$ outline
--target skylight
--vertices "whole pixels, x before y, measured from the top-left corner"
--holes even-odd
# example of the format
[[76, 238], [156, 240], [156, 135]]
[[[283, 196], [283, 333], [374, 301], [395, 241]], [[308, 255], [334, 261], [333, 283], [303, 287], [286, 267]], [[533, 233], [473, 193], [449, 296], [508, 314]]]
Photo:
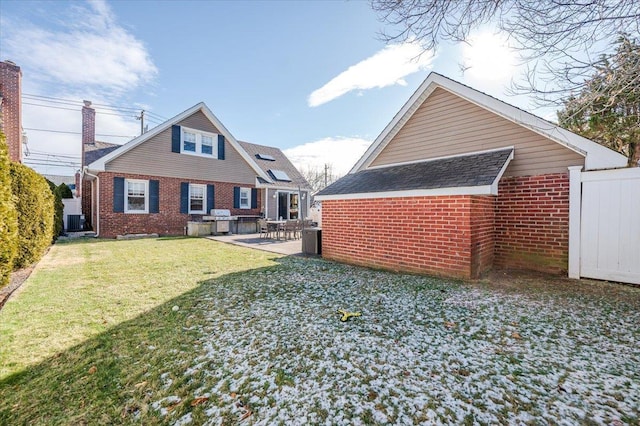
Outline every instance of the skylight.
[[260, 153], [256, 154], [256, 156], [258, 159], [270, 161], [275, 161], [275, 158], [271, 155], [265, 154], [261, 154]]
[[280, 181], [291, 182], [291, 180], [289, 176], [288, 176], [286, 172], [280, 170], [276, 170], [271, 169], [269, 172], [276, 180]]

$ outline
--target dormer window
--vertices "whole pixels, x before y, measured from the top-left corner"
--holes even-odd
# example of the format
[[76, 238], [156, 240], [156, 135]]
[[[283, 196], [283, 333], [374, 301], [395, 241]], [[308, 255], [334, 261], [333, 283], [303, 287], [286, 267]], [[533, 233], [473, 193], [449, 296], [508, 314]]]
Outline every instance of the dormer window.
[[184, 127], [181, 127], [181, 138], [180, 153], [208, 157], [218, 158], [217, 146], [218, 138], [217, 134], [196, 130]]

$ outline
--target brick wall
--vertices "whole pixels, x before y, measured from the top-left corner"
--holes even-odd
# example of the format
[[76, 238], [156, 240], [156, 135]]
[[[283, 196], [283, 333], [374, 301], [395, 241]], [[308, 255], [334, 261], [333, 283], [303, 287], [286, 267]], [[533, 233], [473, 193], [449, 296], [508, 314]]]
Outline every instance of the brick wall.
[[554, 273], [565, 273], [568, 266], [569, 193], [569, 173], [547, 175], [503, 178], [499, 184], [499, 194], [496, 201], [495, 255], [494, 266], [506, 268], [528, 269]]
[[8, 61], [0, 62], [0, 95], [2, 95], [2, 103], [0, 106], [1, 115], [0, 120], [0, 126], [5, 134], [8, 147], [10, 161], [22, 162], [22, 145], [21, 96], [21, 81], [22, 75], [20, 67]]
[[[157, 233], [161, 235], [183, 235], [188, 221], [201, 220], [202, 215], [192, 215], [180, 213], [180, 182], [187, 182], [197, 184], [215, 184], [215, 203], [214, 208], [229, 209], [232, 215], [258, 215], [261, 209], [233, 209], [233, 187], [238, 185], [230, 183], [216, 182], [170, 178], [145, 175], [138, 175], [104, 172], [99, 174], [100, 180], [100, 237], [110, 238], [129, 233]], [[159, 180], [159, 213], [141, 214], [113, 213], [113, 177], [122, 177], [134, 179]], [[83, 194], [90, 193], [85, 185]], [[261, 203], [259, 190], [258, 195], [258, 207]]]
[[[493, 197], [465, 196], [438, 196], [351, 200], [323, 200], [322, 253], [326, 258], [349, 263], [388, 269], [467, 278], [475, 277], [490, 266], [492, 255]], [[472, 226], [472, 213], [478, 216], [478, 223]]]
[[471, 267], [472, 273], [471, 278], [478, 278], [482, 273], [486, 272], [492, 268], [494, 260], [495, 238], [495, 205], [496, 197], [492, 196], [476, 196], [471, 198], [471, 231], [472, 239], [471, 244], [472, 250]]

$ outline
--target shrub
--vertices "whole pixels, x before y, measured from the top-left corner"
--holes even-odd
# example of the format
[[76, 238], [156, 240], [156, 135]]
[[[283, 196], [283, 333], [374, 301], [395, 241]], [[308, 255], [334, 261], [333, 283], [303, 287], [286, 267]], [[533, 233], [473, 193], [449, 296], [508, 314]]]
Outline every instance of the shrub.
[[58, 187], [52, 182], [45, 178], [54, 197], [54, 212], [53, 233], [52, 242], [54, 242], [62, 233], [64, 229], [63, 217], [64, 209], [64, 205], [62, 201], [60, 192], [58, 191]]
[[56, 189], [59, 193], [61, 198], [64, 199], [71, 199], [73, 198], [73, 194], [69, 186], [64, 183], [61, 183]]
[[32, 264], [40, 259], [51, 242], [53, 237], [54, 205], [54, 196], [47, 183], [46, 179], [28, 167], [18, 163], [12, 163], [10, 166], [12, 191], [14, 196], [19, 231], [18, 236], [18, 253], [14, 263], [14, 268], [20, 268]]
[[5, 142], [5, 135], [0, 131], [0, 288], [6, 285], [9, 281], [9, 277], [12, 270], [18, 246], [17, 223], [17, 215], [14, 204], [11, 181], [10, 168], [10, 162], [8, 156], [8, 148]]

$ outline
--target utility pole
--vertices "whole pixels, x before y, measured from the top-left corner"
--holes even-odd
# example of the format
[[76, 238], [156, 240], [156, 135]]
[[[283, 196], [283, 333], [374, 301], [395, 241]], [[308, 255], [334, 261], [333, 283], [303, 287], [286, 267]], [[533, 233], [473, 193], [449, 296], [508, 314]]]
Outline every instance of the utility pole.
[[328, 185], [328, 167], [329, 165], [325, 163], [324, 168], [324, 187], [327, 187]]
[[144, 115], [145, 111], [143, 110], [141, 110], [140, 116], [136, 116], [136, 119], [141, 121], [141, 125], [140, 132], [141, 136], [145, 131], [144, 126]]

